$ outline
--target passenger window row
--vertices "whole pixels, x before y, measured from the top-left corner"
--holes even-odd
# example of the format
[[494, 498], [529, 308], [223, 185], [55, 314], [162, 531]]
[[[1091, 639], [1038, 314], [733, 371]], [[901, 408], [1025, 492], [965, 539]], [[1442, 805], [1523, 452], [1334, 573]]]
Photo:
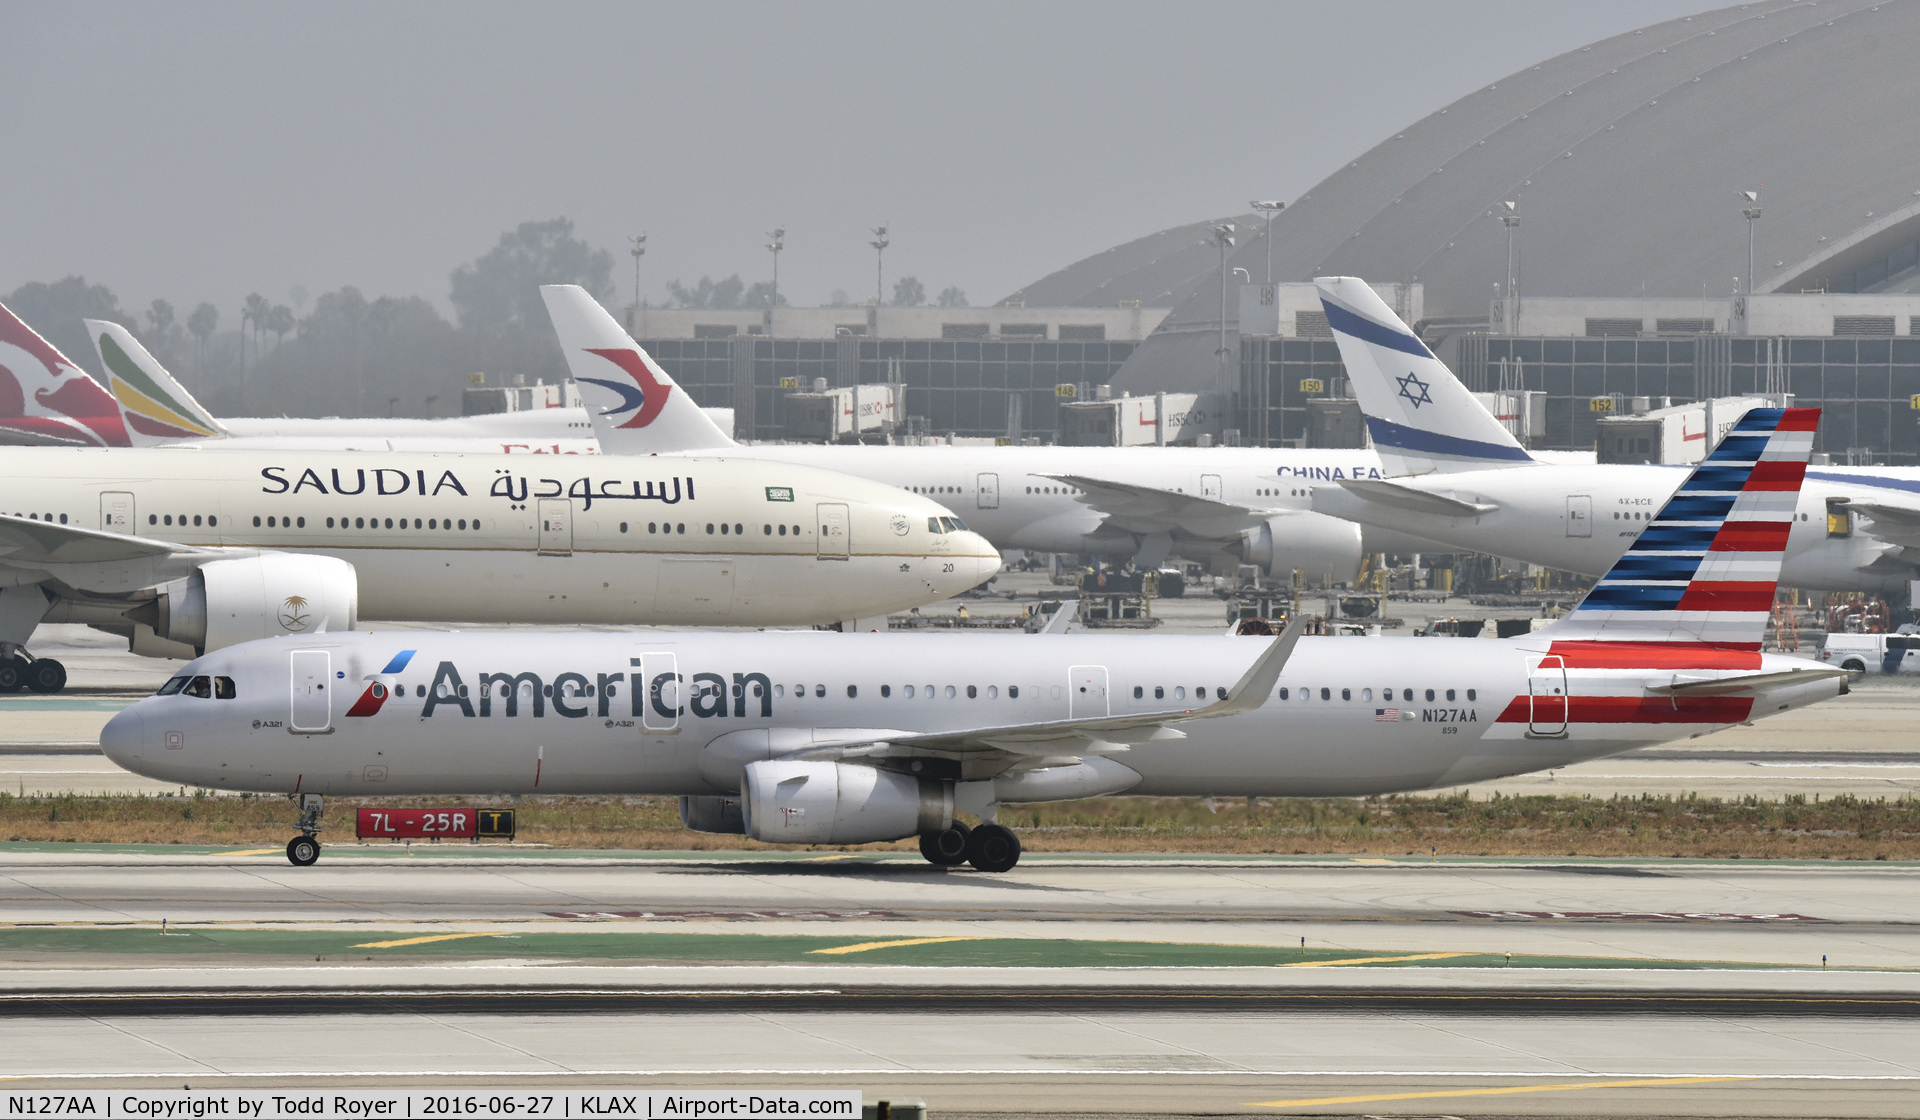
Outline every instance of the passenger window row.
[[[1301, 701], [1313, 700], [1315, 692], [1314, 688], [1300, 688], [1295, 691], [1283, 686], [1277, 690], [1277, 698], [1284, 701], [1294, 697], [1289, 694], [1297, 692], [1297, 699]], [[1416, 689], [1400, 689], [1400, 701], [1410, 703], [1416, 701]], [[1393, 702], [1395, 698], [1395, 688], [1383, 688], [1380, 693], [1380, 699], [1384, 702]], [[1319, 700], [1328, 701], [1333, 699], [1333, 688], [1321, 687], [1317, 690]], [[1434, 688], [1423, 689], [1422, 694], [1426, 702], [1435, 702], [1439, 695]], [[1371, 702], [1374, 698], [1374, 689], [1362, 688], [1359, 699], [1363, 702]], [[1342, 687], [1339, 691], [1339, 700], [1353, 701], [1353, 689]], [[1444, 690], [1444, 699], [1450, 702], [1457, 701], [1457, 690], [1449, 688]], [[1465, 700], [1477, 701], [1477, 689], [1465, 689]]]
[[[338, 524], [340, 529], [381, 529], [404, 529], [455, 530], [456, 524], [455, 519], [429, 519], [413, 518], [409, 527], [407, 518], [392, 518], [349, 518], [341, 517]], [[464, 531], [470, 527], [467, 519], [458, 519], [457, 529]], [[481, 520], [476, 518], [471, 521], [471, 530], [478, 531], [481, 527]], [[335, 518], [329, 517], [326, 521], [326, 528], [335, 528]], [[287, 520], [283, 518], [282, 523], [283, 528]], [[300, 523], [304, 528], [304, 518]]]
[[[911, 699], [923, 696], [929, 700], [943, 695], [948, 699], [958, 698], [964, 691], [965, 697], [971, 699], [981, 698], [998, 699], [1002, 693], [998, 685], [979, 686], [971, 684], [963, 686], [947, 685], [943, 689], [932, 684], [917, 687], [908, 683], [900, 689], [902, 698]], [[797, 684], [792, 688], [792, 696], [797, 699], [807, 698], [809, 685]], [[825, 699], [828, 686], [817, 684], [812, 686], [812, 695], [818, 699]], [[895, 693], [891, 684], [883, 684], [878, 687], [881, 698], [891, 698]], [[1009, 699], [1018, 699], [1020, 695], [1019, 685], [1008, 685], [1004, 691]], [[858, 699], [858, 685], [845, 685], [846, 696], [851, 699]], [[774, 697], [786, 697], [788, 688], [782, 684], [775, 684]]]
[[[17, 511], [14, 516], [19, 517], [23, 516], [31, 520], [43, 520], [49, 522], [55, 521], [55, 515], [49, 512], [43, 515], [38, 513], [32, 513], [22, 514]], [[58, 523], [67, 524], [69, 519], [67, 514], [63, 513], [58, 515]]]
[[[1151, 686], [1151, 698], [1155, 700], [1163, 700], [1167, 698], [1169, 690], [1166, 685]], [[1185, 686], [1171, 686], [1172, 699], [1179, 700], [1186, 700], [1189, 692]], [[1132, 690], [1132, 695], [1135, 700], [1147, 699], [1147, 686], [1135, 685]], [[1197, 700], [1208, 699], [1208, 686], [1196, 686], [1193, 690], [1193, 698]], [[1215, 687], [1216, 699], [1225, 700], [1229, 691], [1224, 687]]]
[[[176, 516], [178, 525], [184, 527], [188, 525], [188, 516], [183, 514], [179, 515], [162, 515], [149, 514], [149, 525], [163, 524], [167, 526], [172, 526], [176, 524]], [[217, 526], [217, 516], [207, 515], [204, 523], [209, 527]], [[203, 522], [202, 515], [193, 515], [190, 523], [194, 526], [200, 526]], [[64, 524], [65, 520], [64, 514], [61, 519]]]
[[210, 698], [228, 700], [236, 698], [237, 692], [234, 680], [230, 676], [186, 675], [173, 677], [163, 684], [156, 694], [162, 696], [178, 694], [200, 698]]

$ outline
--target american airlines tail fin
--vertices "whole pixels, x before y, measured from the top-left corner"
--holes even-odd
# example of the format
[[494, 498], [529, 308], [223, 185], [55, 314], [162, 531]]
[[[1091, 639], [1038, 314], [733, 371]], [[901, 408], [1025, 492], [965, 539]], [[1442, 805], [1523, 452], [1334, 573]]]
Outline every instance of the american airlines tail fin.
[[86, 373], [4, 306], [0, 306], [0, 442], [18, 445], [81, 446], [130, 446], [114, 400]]
[[1698, 464], [1617, 562], [1571, 613], [1539, 632], [1550, 635], [1559, 654], [1563, 643], [1681, 643], [1738, 651], [1760, 650], [1820, 412], [1811, 408], [1748, 410], [1707, 458]]
[[150, 446], [176, 440], [227, 437], [227, 430], [191, 396], [129, 331], [115, 323], [98, 320], [85, 321], [133, 446]]
[[576, 285], [542, 285], [541, 290], [571, 371], [604, 454], [638, 454], [725, 448], [736, 445], [583, 288]]
[[1389, 475], [1407, 475], [1525, 464], [1533, 461], [1524, 448], [1378, 296], [1364, 280], [1351, 277], [1320, 277], [1315, 280], [1354, 392], [1367, 419], [1369, 433]]

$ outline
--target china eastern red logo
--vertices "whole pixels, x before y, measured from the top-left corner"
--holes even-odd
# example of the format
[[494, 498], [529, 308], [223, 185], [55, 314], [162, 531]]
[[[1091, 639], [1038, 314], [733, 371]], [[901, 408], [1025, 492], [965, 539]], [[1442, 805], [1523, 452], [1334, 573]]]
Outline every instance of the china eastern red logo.
[[644, 356], [632, 349], [600, 349], [588, 348], [587, 352], [600, 356], [620, 367], [632, 381], [627, 383], [595, 378], [578, 379], [607, 389], [621, 397], [620, 406], [602, 411], [604, 417], [619, 417], [628, 413], [633, 414], [616, 426], [621, 429], [638, 429], [648, 427], [665, 407], [672, 385], [657, 378]]

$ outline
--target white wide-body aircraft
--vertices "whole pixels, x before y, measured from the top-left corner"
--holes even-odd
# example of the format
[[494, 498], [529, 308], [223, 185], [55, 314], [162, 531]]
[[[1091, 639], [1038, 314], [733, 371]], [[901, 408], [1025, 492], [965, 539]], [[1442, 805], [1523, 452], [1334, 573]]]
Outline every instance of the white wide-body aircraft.
[[81, 623], [127, 637], [133, 652], [178, 658], [273, 634], [307, 634], [352, 629], [361, 617], [412, 621], [776, 626], [856, 622], [936, 601], [979, 584], [999, 569], [998, 552], [936, 501], [863, 479], [805, 467], [704, 456], [537, 458], [523, 456], [141, 448], [0, 447], [0, 690], [59, 691], [66, 673], [56, 660], [31, 658], [23, 648], [42, 621]]
[[667, 413], [660, 403], [686, 394], [584, 289], [569, 284], [542, 287], [559, 339], [603, 448], [626, 453], [700, 447], [725, 448], [729, 456], [820, 467], [898, 485], [950, 504], [981, 534], [1001, 548], [1134, 559], [1142, 567], [1156, 566], [1170, 555], [1221, 565], [1250, 562], [1278, 575], [1297, 570], [1338, 583], [1352, 579], [1368, 553], [1431, 550], [1434, 544], [1388, 528], [1360, 526], [1311, 511], [1312, 489], [1340, 480], [1384, 477], [1373, 451], [1280, 448], [844, 446], [808, 444], [736, 444], [696, 412]]
[[[1543, 462], [1525, 450], [1361, 279], [1333, 276], [1316, 280], [1346, 368], [1389, 478], [1345, 480], [1315, 488], [1311, 505], [1324, 514], [1428, 538], [1453, 549], [1485, 553], [1591, 576], [1603, 574], [1626, 547], [1641, 537], [1690, 470], [1684, 465], [1571, 464]], [[1920, 577], [1920, 469], [1895, 467], [1848, 468], [1820, 466], [1809, 469], [1795, 509], [1781, 582], [1805, 590], [1905, 592], [1908, 581]]]
[[1846, 671], [1759, 651], [1791, 507], [1817, 419], [1815, 410], [1755, 410], [1669, 507], [1578, 608], [1546, 629], [1512, 639], [1300, 638], [1300, 621], [1278, 638], [736, 634], [333, 634], [247, 643], [204, 656], [107, 724], [100, 744], [117, 765], [169, 783], [300, 796], [304, 812], [288, 858], [311, 864], [322, 799], [328, 794], [678, 794], [688, 827], [788, 843], [866, 843], [918, 836], [929, 861], [1005, 871], [1019, 858], [1018, 838], [996, 822], [1000, 805], [1127, 793], [1202, 796], [1360, 795], [1452, 785], [1555, 766], [1724, 728], [1844, 693]]
[[[439, 419], [379, 418], [213, 417], [127, 329], [109, 321], [85, 320], [119, 414], [127, 445], [237, 449], [396, 451], [532, 454], [598, 454], [601, 449], [584, 408], [554, 407]], [[717, 423], [732, 426], [731, 409], [705, 410]], [[647, 452], [687, 451], [687, 447], [648, 447]], [[0, 339], [9, 325], [0, 319]]]

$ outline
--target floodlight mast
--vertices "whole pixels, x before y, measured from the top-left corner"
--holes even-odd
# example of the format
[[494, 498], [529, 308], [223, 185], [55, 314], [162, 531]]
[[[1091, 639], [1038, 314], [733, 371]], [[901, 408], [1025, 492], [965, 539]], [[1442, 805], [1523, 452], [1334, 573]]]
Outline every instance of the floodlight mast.
[[1498, 211], [1507, 236], [1507, 272], [1505, 302], [1505, 333], [1510, 335], [1517, 334], [1519, 323], [1515, 238], [1521, 220], [1517, 212], [1517, 200], [1503, 200]]
[[884, 251], [890, 244], [888, 237], [888, 226], [884, 224], [871, 230], [875, 239], [869, 243], [876, 251], [876, 314], [878, 308], [884, 305], [883, 264]]
[[644, 232], [638, 236], [629, 236], [630, 247], [628, 251], [634, 260], [635, 290], [635, 299], [632, 307], [637, 311], [642, 301], [640, 291], [640, 262], [646, 251], [647, 234]]
[[1755, 224], [1762, 214], [1762, 208], [1758, 205], [1759, 191], [1743, 191], [1739, 194], [1749, 205], [1741, 211], [1747, 223], [1748, 237], [1747, 269], [1746, 282], [1746, 295], [1750, 297], [1753, 293]]
[[784, 248], [784, 237], [787, 231], [783, 226], [767, 233], [770, 240], [766, 247], [772, 254], [773, 265], [772, 270], [772, 286], [769, 296], [767, 319], [768, 326], [771, 327], [773, 313], [778, 303], [778, 270], [779, 254]]
[[1285, 202], [1277, 200], [1255, 200], [1249, 203], [1253, 209], [1262, 213], [1265, 219], [1264, 239], [1266, 251], [1266, 267], [1265, 284], [1269, 286], [1273, 284], [1272, 249], [1271, 234], [1272, 221], [1279, 211], [1284, 210]]
[[1220, 256], [1220, 339], [1217, 351], [1220, 386], [1223, 393], [1231, 394], [1231, 382], [1228, 369], [1227, 319], [1228, 281], [1229, 275], [1227, 250], [1235, 245], [1236, 224], [1230, 222], [1221, 222], [1212, 227], [1213, 242], [1218, 248]]

